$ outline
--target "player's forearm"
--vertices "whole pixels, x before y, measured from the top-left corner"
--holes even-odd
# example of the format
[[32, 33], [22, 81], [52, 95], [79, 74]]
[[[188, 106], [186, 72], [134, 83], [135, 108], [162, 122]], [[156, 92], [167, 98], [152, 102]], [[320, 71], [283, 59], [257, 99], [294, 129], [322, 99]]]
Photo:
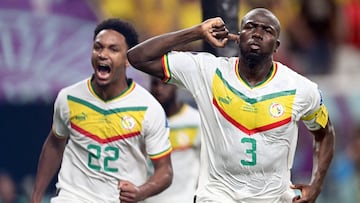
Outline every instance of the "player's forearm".
[[62, 158], [64, 144], [60, 143], [55, 144], [54, 140], [58, 138], [54, 138], [50, 135], [45, 142], [40, 155], [37, 172], [36, 178], [32, 195], [31, 199], [31, 203], [40, 203], [44, 193], [45, 193], [46, 189], [57, 171], [59, 169]]
[[315, 140], [314, 147], [314, 163], [313, 174], [311, 184], [316, 190], [316, 191], [320, 192], [321, 191], [324, 180], [333, 158], [334, 151], [335, 145], [335, 134], [332, 126], [330, 122], [327, 127], [324, 129], [325, 133], [325, 134], [321, 139], [317, 140]]
[[145, 199], [161, 192], [170, 186], [172, 182], [173, 175], [172, 168], [167, 166], [165, 167], [160, 168], [160, 169], [155, 171], [155, 172], [146, 183], [140, 186], [139, 188], [142, 195], [142, 199]]
[[39, 164], [38, 170], [32, 194], [31, 201], [33, 203], [40, 203], [43, 196], [48, 186], [55, 174], [58, 168], [59, 167], [55, 167], [55, 165], [59, 165], [54, 161], [52, 162], [48, 161], [44, 161], [44, 159], [39, 159], [41, 160]]
[[185, 29], [160, 35], [149, 39], [134, 47], [128, 51], [128, 59], [131, 64], [136, 67], [143, 67], [144, 63], [158, 59], [173, 49], [177, 46], [186, 44], [203, 38], [202, 33], [201, 25], [197, 25], [192, 27]]

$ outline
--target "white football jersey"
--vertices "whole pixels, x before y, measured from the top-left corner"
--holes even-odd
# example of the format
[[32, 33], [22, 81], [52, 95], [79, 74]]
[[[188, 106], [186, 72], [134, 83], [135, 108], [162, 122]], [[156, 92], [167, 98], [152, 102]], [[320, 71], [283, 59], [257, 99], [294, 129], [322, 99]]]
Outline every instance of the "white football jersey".
[[143, 184], [147, 179], [147, 167], [146, 156], [155, 159], [169, 154], [172, 150], [169, 140], [169, 130], [164, 110], [154, 97], [141, 86], [130, 80], [128, 89], [113, 99], [105, 101], [96, 95], [89, 78], [78, 83], [63, 89], [59, 93], [54, 105], [53, 130], [57, 136], [69, 138], [64, 153], [61, 167], [58, 177], [57, 187], [60, 191], [59, 195], [74, 196], [85, 202], [108, 203], [119, 202], [119, 191], [117, 187], [119, 180], [127, 180], [137, 185]]
[[161, 203], [163, 202], [180, 203], [194, 202], [193, 201], [198, 180], [200, 159], [200, 118], [198, 110], [186, 104], [184, 104], [178, 113], [168, 118], [170, 130], [170, 140], [173, 150], [171, 154], [171, 158], [174, 174], [172, 184], [165, 190], [159, 194], [145, 200], [146, 203]]
[[213, 201], [223, 202], [226, 198], [230, 202], [288, 202], [294, 195], [289, 193], [291, 181], [290, 173], [296, 148], [298, 132], [298, 121], [302, 118], [309, 129], [315, 130], [326, 125], [328, 116], [319, 91], [317, 85], [279, 62], [274, 62], [271, 72], [264, 81], [253, 87], [240, 77], [238, 70], [238, 57], [217, 57], [207, 53], [185, 52], [171, 52], [163, 56], [164, 81], [184, 87], [191, 92], [197, 103], [201, 117], [202, 127], [201, 171], [197, 196], [198, 202]]

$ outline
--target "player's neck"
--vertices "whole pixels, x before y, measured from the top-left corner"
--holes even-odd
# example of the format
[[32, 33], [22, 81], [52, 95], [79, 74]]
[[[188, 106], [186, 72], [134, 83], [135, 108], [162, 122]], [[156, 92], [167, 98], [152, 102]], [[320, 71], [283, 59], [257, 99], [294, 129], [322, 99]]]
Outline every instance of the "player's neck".
[[260, 83], [264, 81], [268, 77], [271, 72], [273, 68], [273, 63], [272, 61], [268, 61], [265, 63], [261, 63], [250, 66], [247, 64], [241, 63], [239, 62], [238, 68], [239, 76], [251, 86], [255, 86]]
[[92, 81], [92, 86], [97, 96], [101, 98], [102, 100], [107, 101], [117, 97], [124, 93], [126, 91], [127, 91], [132, 82], [131, 80], [127, 81], [126, 80], [124, 81], [120, 81], [115, 84], [101, 85], [97, 84], [96, 82]]

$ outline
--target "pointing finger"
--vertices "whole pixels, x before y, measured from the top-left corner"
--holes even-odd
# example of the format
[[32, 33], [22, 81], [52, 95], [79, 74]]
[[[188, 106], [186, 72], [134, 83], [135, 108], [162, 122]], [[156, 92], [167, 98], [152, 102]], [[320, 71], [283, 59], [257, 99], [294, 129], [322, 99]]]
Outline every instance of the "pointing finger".
[[239, 35], [235, 34], [229, 33], [227, 37], [228, 39], [237, 42], [235, 43], [239, 43], [240, 42], [240, 38]]

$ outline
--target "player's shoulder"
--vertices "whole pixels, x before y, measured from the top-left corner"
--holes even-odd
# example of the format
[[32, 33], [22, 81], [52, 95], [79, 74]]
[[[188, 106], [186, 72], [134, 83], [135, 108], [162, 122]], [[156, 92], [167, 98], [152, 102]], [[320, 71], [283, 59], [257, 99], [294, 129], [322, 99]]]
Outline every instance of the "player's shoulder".
[[287, 80], [292, 81], [300, 86], [305, 86], [309, 85], [312, 86], [316, 85], [314, 81], [311, 80], [307, 77], [297, 72], [293, 69], [286, 65], [280, 62], [276, 61], [273, 63], [275, 64], [277, 73], [279, 77], [277, 78], [282, 78], [283, 80]]
[[133, 91], [136, 97], [141, 98], [148, 100], [156, 100], [152, 95], [145, 87], [133, 80], [132, 81], [134, 85], [134, 89]]
[[[275, 81], [276, 80], [277, 84], [282, 84], [282, 86], [287, 89], [291, 89], [296, 90], [297, 99], [298, 98], [304, 98], [304, 101], [307, 100], [315, 95], [319, 95], [319, 87], [317, 83], [291, 69], [285, 65], [278, 62], [277, 61], [278, 71]], [[286, 84], [285, 87], [283, 84]]]
[[87, 89], [90, 82], [90, 78], [86, 78], [86, 79], [81, 80], [68, 86], [64, 87], [59, 90], [58, 96], [66, 95], [71, 94], [75, 94], [84, 90], [85, 89]]
[[138, 103], [138, 105], [142, 105], [147, 106], [153, 108], [151, 107], [160, 108], [158, 107], [162, 108], [161, 105], [156, 99], [146, 88], [139, 84], [134, 81], [134, 88], [133, 92], [131, 96], [133, 97], [133, 101]]
[[202, 51], [172, 51], [167, 54], [168, 57], [175, 57], [180, 60], [183, 59], [187, 58], [188, 59], [190, 58], [197, 61], [211, 61], [218, 60], [222, 57], [218, 57], [211, 53]]

